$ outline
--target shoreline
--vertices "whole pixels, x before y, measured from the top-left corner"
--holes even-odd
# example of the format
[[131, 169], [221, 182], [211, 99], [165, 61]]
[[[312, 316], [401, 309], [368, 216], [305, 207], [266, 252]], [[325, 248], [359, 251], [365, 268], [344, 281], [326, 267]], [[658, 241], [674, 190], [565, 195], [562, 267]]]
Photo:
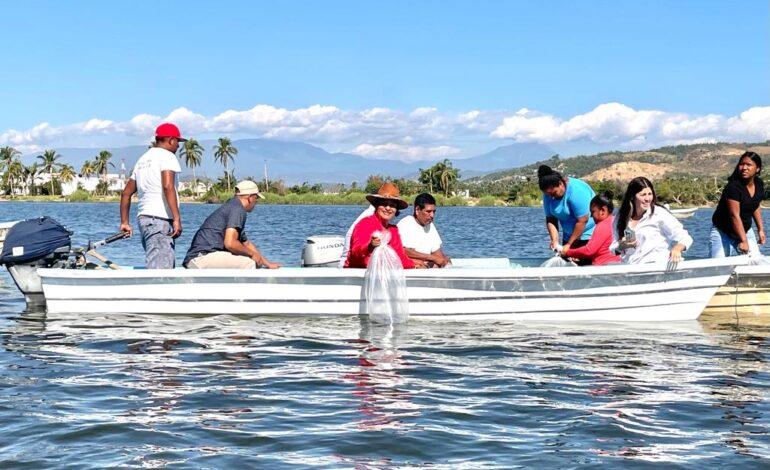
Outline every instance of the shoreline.
[[[65, 197], [61, 196], [24, 196], [13, 198], [5, 196], [0, 196], [0, 204], [9, 202], [26, 203], [53, 203], [57, 204], [96, 203], [120, 203], [120, 196], [97, 196], [85, 201], [72, 201]], [[316, 201], [302, 202], [294, 201], [284, 202], [285, 196], [271, 196], [268, 200], [260, 201], [259, 205], [307, 205], [330, 206], [362, 206], [367, 204], [366, 199], [359, 202], [343, 202], [337, 201], [331, 202]], [[542, 207], [542, 205], [518, 205], [506, 204], [500, 200], [498, 204], [493, 205], [483, 204], [478, 204], [481, 198], [469, 198], [464, 200], [467, 204], [439, 204], [440, 207], [524, 207], [531, 208]], [[180, 203], [191, 204], [208, 204], [215, 205], [222, 203], [202, 201], [191, 197], [180, 197]], [[672, 205], [671, 209], [689, 208], [712, 209], [717, 205]], [[135, 204], [139, 201], [134, 197], [131, 204]], [[762, 205], [761, 209], [769, 209], [770, 205], [766, 206]]]

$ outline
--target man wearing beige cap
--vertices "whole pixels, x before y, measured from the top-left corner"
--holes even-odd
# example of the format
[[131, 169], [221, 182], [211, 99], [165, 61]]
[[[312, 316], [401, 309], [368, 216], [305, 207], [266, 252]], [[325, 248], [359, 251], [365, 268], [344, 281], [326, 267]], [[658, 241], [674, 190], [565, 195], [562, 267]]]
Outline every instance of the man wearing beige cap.
[[280, 264], [271, 262], [261, 255], [260, 251], [247, 238], [245, 231], [246, 215], [253, 210], [256, 205], [258, 199], [264, 199], [255, 182], [249, 180], [245, 180], [238, 183], [235, 188], [235, 196], [208, 216], [194, 236], [183, 263], [186, 268], [195, 269], [227, 268], [234, 269], [251, 269], [263, 267], [273, 269], [280, 267]]

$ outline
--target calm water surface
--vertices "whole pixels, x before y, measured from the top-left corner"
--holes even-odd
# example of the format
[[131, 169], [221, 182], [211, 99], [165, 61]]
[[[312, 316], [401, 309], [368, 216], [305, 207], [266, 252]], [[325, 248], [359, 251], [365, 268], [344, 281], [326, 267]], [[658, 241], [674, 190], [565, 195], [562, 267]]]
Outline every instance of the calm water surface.
[[[52, 315], [26, 311], [23, 301], [4, 268], [0, 273], [0, 467], [27, 468], [433, 468], [571, 468], [584, 466], [693, 468], [716, 467], [766, 468], [770, 465], [769, 362], [770, 312], [762, 312], [748, 323], [728, 315], [692, 322], [655, 325], [412, 322], [396, 328], [374, 327], [360, 319], [288, 319], [231, 317]], [[543, 218], [540, 209], [488, 208], [440, 208], [437, 221], [450, 256], [504, 256], [533, 262], [548, 255]], [[362, 207], [259, 206], [249, 217], [249, 235], [269, 258], [296, 266], [306, 235], [343, 233]], [[49, 214], [76, 231], [74, 242], [78, 244], [114, 233], [119, 225], [116, 204], [65, 204], [0, 203], [0, 221]], [[181, 261], [196, 227], [214, 206], [186, 205], [182, 209], [185, 231], [176, 254]], [[107, 246], [101, 252], [120, 264], [141, 264], [143, 256], [138, 238]], [[685, 224], [696, 240], [689, 257], [704, 257], [711, 211], [702, 210]]]

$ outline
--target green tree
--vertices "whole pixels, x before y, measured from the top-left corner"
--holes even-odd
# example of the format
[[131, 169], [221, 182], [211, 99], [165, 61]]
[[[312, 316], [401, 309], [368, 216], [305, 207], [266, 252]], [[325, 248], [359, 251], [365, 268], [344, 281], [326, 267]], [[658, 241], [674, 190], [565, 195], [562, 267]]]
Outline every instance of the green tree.
[[34, 195], [36, 194], [36, 190], [34, 182], [40, 171], [40, 169], [37, 163], [32, 164], [24, 167], [24, 182], [29, 194]]
[[459, 170], [453, 167], [451, 161], [445, 158], [443, 161], [435, 165], [435, 169], [434, 174], [437, 180], [439, 186], [444, 192], [445, 197], [447, 197], [453, 185], [459, 178]]
[[440, 188], [444, 193], [446, 198], [459, 178], [459, 170], [454, 168], [450, 160], [444, 159], [443, 161], [436, 164], [427, 169], [420, 169], [420, 174], [418, 181], [426, 186], [430, 193], [434, 193], [434, 188]]
[[422, 184], [424, 184], [427, 189], [429, 193], [433, 194], [434, 173], [434, 169], [435, 168], [431, 167], [424, 170], [420, 168], [419, 170], [420, 174], [418, 180]]
[[86, 160], [81, 167], [80, 171], [80, 175], [87, 178], [88, 177], [97, 173], [95, 169], [94, 163], [90, 160]]
[[228, 160], [234, 162], [234, 156], [238, 154], [237, 148], [233, 146], [231, 140], [225, 137], [223, 137], [218, 139], [218, 143], [214, 148], [214, 155], [215, 161], [218, 161], [223, 164], [226, 178], [227, 176], [227, 189], [230, 193], [231, 173], [228, 172]]
[[22, 154], [14, 148], [9, 146], [0, 148], [0, 171], [3, 171], [2, 186], [7, 195], [11, 190], [8, 170], [15, 158], [20, 156]]
[[[94, 172], [100, 175], [101, 182], [107, 182], [108, 167], [112, 166], [114, 169], [114, 164], [110, 160], [112, 156], [111, 152], [104, 150], [99, 153], [95, 158], [93, 163], [94, 167]], [[103, 195], [107, 195], [107, 189], [108, 185], [101, 185], [100, 189], [103, 193]]]
[[365, 185], [364, 192], [368, 194], [372, 194], [376, 193], [385, 181], [385, 179], [380, 175], [369, 175]]
[[42, 155], [36, 157], [42, 161], [41, 166], [43, 170], [49, 174], [50, 184], [50, 194], [53, 195], [54, 193], [54, 189], [53, 172], [61, 165], [56, 161], [62, 157], [57, 154], [55, 150], [50, 149], [45, 151]]
[[198, 189], [197, 180], [195, 172], [195, 168], [201, 164], [203, 155], [204, 149], [196, 139], [191, 138], [186, 141], [182, 149], [181, 154], [184, 159], [186, 166], [192, 170], [193, 176], [192, 185], [193, 193], [196, 197], [198, 194]]
[[73, 181], [77, 175], [74, 168], [70, 164], [65, 164], [60, 167], [59, 178], [62, 184], [68, 183]]
[[7, 166], [6, 170], [11, 197], [14, 197], [16, 187], [18, 182], [20, 187], [23, 184], [25, 169], [19, 158], [14, 158]]

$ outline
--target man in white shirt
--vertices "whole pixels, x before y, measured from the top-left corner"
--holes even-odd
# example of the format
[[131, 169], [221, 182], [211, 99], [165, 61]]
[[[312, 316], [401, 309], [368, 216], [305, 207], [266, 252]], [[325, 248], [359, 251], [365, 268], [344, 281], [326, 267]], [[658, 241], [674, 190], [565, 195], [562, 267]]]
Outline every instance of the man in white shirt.
[[414, 215], [405, 217], [397, 224], [402, 242], [407, 256], [413, 260], [418, 267], [444, 267], [450, 264], [450, 260], [441, 249], [442, 241], [433, 222], [436, 209], [436, 201], [430, 194], [422, 193], [417, 196], [414, 203]]
[[181, 168], [175, 154], [179, 147], [179, 143], [188, 140], [181, 137], [178, 127], [170, 123], [164, 123], [157, 127], [155, 135], [155, 145], [139, 158], [121, 195], [120, 209], [121, 219], [120, 231], [126, 232], [131, 236], [133, 232], [129, 219], [131, 198], [138, 190], [139, 200], [138, 223], [142, 237], [142, 244], [146, 253], [146, 268], [151, 269], [169, 269], [175, 267], [175, 239], [181, 235], [182, 227], [177, 189], [178, 179]]

